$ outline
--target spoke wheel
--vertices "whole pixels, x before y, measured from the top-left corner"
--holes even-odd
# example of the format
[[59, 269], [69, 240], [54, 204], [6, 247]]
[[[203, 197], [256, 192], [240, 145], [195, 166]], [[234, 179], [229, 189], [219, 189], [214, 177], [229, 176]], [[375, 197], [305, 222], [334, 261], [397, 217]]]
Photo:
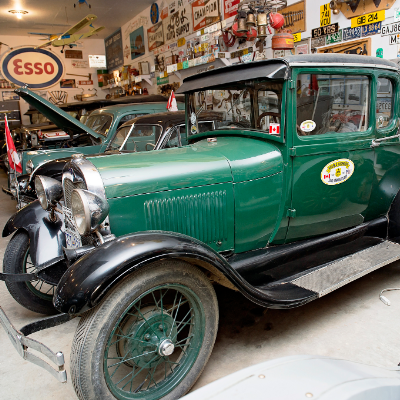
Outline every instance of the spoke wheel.
[[[7, 288], [14, 299], [22, 306], [32, 311], [43, 314], [55, 314], [57, 312], [52, 303], [55, 286], [47, 283], [40, 279], [28, 282], [12, 282], [6, 281]], [[16, 274], [27, 273], [34, 273], [36, 269], [35, 265], [32, 263], [30, 255], [30, 243], [28, 234], [24, 231], [17, 231], [12, 238], [7, 246], [4, 256], [3, 263], [3, 271], [6, 273]]]
[[78, 326], [73, 345], [71, 356], [71, 373], [75, 389], [80, 399], [141, 399], [150, 400], [178, 398], [185, 394], [196, 381], [209, 357], [214, 343], [217, 329], [218, 309], [215, 293], [209, 281], [198, 269], [180, 261], [167, 261], [145, 268], [124, 281], [110, 293], [100, 306], [84, 315]]

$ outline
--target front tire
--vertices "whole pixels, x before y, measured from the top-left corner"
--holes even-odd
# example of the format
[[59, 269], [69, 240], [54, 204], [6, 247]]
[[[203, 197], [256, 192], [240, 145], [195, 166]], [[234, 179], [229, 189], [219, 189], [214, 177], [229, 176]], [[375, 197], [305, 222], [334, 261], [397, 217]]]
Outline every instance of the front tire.
[[167, 399], [177, 399], [187, 393], [197, 380], [209, 359], [215, 340], [218, 327], [218, 304], [214, 289], [204, 274], [196, 268], [185, 262], [175, 260], [156, 263], [126, 278], [110, 292], [100, 305], [86, 313], [80, 321], [73, 342], [71, 352], [71, 374], [73, 384], [79, 400], [142, 399], [146, 400]]
[[[55, 286], [44, 282], [43, 280], [37, 279], [38, 280], [27, 282], [12, 282], [6, 281], [6, 285], [9, 292], [12, 296], [19, 304], [28, 309], [37, 313], [51, 315], [57, 312], [52, 303]], [[36, 269], [30, 258], [30, 241], [27, 232], [23, 231], [17, 231], [8, 244], [4, 255], [3, 264], [3, 269], [4, 273], [20, 274], [23, 273], [34, 273]]]

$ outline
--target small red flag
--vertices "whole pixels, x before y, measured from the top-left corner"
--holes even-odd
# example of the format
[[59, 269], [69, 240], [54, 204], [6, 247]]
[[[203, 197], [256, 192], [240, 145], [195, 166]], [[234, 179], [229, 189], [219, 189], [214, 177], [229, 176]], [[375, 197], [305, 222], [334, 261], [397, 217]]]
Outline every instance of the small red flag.
[[178, 111], [176, 99], [173, 91], [171, 91], [171, 94], [168, 101], [167, 106], [168, 111]]
[[7, 117], [5, 115], [5, 128], [6, 136], [7, 152], [10, 168], [20, 173], [22, 173], [22, 166], [17, 152], [13, 141], [11, 135], [8, 125]]

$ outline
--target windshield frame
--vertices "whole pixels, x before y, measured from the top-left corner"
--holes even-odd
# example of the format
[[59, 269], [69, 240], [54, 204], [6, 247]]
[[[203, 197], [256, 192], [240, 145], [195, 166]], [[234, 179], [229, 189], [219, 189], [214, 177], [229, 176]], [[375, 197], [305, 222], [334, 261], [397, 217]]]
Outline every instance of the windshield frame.
[[[204, 133], [190, 134], [190, 118], [193, 108], [194, 98], [197, 93], [209, 90], [239, 90], [253, 87], [257, 84], [268, 83], [275, 83], [282, 84], [282, 92], [280, 110], [281, 115], [280, 122], [280, 136], [270, 134], [262, 129], [250, 127], [236, 128], [215, 128], [213, 134], [219, 131], [229, 131], [236, 132], [236, 134], [245, 134], [245, 132], [258, 132], [263, 134], [267, 138], [276, 142], [285, 143], [286, 139], [286, 114], [292, 112], [286, 108], [288, 96], [288, 91], [289, 85], [287, 79], [276, 79], [260, 78], [258, 79], [245, 80], [228, 84], [223, 84], [212, 87], [203, 88], [185, 93], [186, 107], [186, 134], [188, 138], [204, 137]], [[252, 109], [250, 113], [251, 119], [251, 123], [258, 118], [259, 112], [257, 91], [254, 90], [250, 98]]]

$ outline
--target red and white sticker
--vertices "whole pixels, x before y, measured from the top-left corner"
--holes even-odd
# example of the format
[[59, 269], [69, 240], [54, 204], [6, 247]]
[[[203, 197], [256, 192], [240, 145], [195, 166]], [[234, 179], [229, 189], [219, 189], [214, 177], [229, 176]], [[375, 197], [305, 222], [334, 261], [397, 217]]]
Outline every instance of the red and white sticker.
[[329, 185], [335, 185], [340, 184], [344, 182], [350, 178], [354, 171], [354, 164], [351, 160], [347, 159], [338, 159], [331, 162], [324, 167], [321, 173], [321, 179], [324, 184]]
[[44, 133], [43, 136], [50, 139], [50, 138], [61, 137], [66, 137], [70, 136], [66, 133], [67, 132], [61, 131], [57, 132], [52, 132]]
[[280, 135], [280, 124], [276, 123], [270, 123], [269, 128], [269, 134], [274, 135]]

